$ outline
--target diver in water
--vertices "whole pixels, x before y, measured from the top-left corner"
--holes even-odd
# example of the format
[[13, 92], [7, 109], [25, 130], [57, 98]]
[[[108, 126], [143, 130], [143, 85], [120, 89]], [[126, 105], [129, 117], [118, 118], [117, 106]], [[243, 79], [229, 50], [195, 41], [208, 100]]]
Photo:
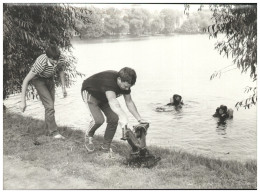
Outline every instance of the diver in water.
[[182, 104], [183, 106], [184, 104], [182, 100], [182, 96], [178, 95], [179, 94], [174, 94], [172, 98], [170, 99], [170, 103], [169, 103], [162, 107], [157, 107], [156, 110], [158, 112], [165, 112], [174, 110], [171, 108], [168, 107], [174, 107], [176, 111], [177, 110], [178, 110], [182, 108]]
[[169, 106], [182, 107], [183, 103], [184, 104], [182, 100], [182, 97], [180, 95], [176, 94], [174, 94], [170, 101], [171, 102], [166, 105]]
[[229, 109], [226, 107], [228, 106], [222, 105], [221, 106], [217, 108], [215, 114], [214, 112], [213, 117], [215, 117], [219, 118], [219, 122], [222, 123], [226, 123], [224, 122], [228, 119], [232, 119], [233, 117], [233, 110], [231, 108]]

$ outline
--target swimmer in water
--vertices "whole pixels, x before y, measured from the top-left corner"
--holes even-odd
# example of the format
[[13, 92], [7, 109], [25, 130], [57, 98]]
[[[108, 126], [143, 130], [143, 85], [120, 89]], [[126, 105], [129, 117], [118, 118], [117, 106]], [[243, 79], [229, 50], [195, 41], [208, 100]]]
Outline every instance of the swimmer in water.
[[215, 114], [214, 112], [213, 117], [219, 118], [219, 122], [222, 123], [223, 123], [228, 119], [232, 119], [233, 117], [233, 110], [231, 108], [229, 109], [226, 107], [228, 106], [222, 105], [221, 106], [217, 108]]
[[178, 110], [183, 107], [181, 106], [185, 104], [183, 103], [182, 99], [182, 96], [178, 95], [179, 94], [174, 94], [172, 98], [170, 99], [170, 103], [169, 103], [162, 107], [157, 107], [156, 110], [158, 112], [165, 112], [174, 110], [171, 108], [168, 107], [174, 107], [176, 111], [177, 110]]

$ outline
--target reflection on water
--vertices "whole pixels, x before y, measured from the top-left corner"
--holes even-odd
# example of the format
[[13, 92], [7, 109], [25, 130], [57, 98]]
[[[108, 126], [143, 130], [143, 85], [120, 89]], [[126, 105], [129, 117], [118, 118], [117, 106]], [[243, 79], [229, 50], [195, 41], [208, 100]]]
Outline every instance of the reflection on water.
[[[212, 81], [209, 80], [211, 73], [223, 66], [230, 64], [230, 60], [218, 55], [214, 48], [213, 43], [209, 41], [207, 36], [181, 36], [162, 38], [150, 38], [143, 41], [122, 41], [110, 43], [81, 42], [80, 44], [74, 44], [74, 53], [78, 61], [78, 70], [89, 76], [97, 72], [109, 69], [118, 70], [122, 67], [127, 66], [134, 68], [137, 73], [137, 82], [132, 88], [132, 97], [135, 102], [140, 114], [151, 123], [147, 138], [147, 146], [158, 146], [182, 150], [197, 154], [224, 159], [231, 159], [243, 161], [250, 159], [256, 159], [256, 108], [254, 107], [249, 110], [241, 109], [237, 112], [234, 106], [243, 96], [243, 88], [249, 84], [248, 78], [237, 71], [232, 72], [228, 75]], [[57, 89], [55, 106], [57, 125], [65, 125], [77, 129], [85, 130], [88, 120], [87, 110], [80, 94], [80, 89], [83, 79], [79, 78], [75, 86], [69, 89], [67, 98], [62, 98], [61, 89]], [[222, 104], [234, 109], [234, 119], [226, 121], [226, 125], [218, 125], [218, 120], [212, 117], [216, 108]], [[156, 108], [166, 105], [174, 93], [182, 94], [184, 105], [180, 110], [172, 109], [166, 112], [157, 112]], [[24, 115], [44, 119], [43, 107], [40, 101], [28, 101], [28, 106]], [[5, 104], [10, 111], [19, 112], [19, 106], [20, 96], [18, 95], [6, 100]], [[137, 123], [126, 109], [123, 97], [119, 97], [119, 102], [129, 116], [130, 128]], [[97, 130], [97, 134], [104, 135], [105, 124]], [[114, 139], [120, 140], [122, 130], [118, 129]]]

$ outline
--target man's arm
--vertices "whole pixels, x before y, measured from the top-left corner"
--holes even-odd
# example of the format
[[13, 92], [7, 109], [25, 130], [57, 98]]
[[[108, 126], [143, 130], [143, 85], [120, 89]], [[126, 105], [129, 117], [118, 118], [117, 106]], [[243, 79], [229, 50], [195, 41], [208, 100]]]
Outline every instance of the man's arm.
[[120, 104], [116, 98], [116, 96], [115, 92], [111, 91], [106, 91], [106, 93], [105, 93], [108, 100], [109, 105], [114, 112], [118, 115], [120, 124], [121, 124], [121, 127], [123, 127], [128, 124], [128, 119], [126, 114], [121, 107]]
[[131, 95], [129, 94], [125, 95], [124, 96], [124, 100], [125, 98], [126, 105], [128, 109], [131, 113], [136, 119], [138, 122], [142, 122], [142, 119], [140, 115], [137, 110], [136, 106], [133, 100], [132, 99]]
[[35, 77], [36, 74], [32, 72], [32, 69], [27, 75], [24, 80], [22, 86], [21, 102], [20, 106], [20, 110], [23, 112], [25, 111], [26, 107], [26, 93], [28, 86], [29, 81], [34, 77]]
[[62, 86], [62, 88], [63, 96], [66, 97], [67, 96], [66, 85], [65, 78], [65, 74], [63, 70], [61, 70], [59, 74], [60, 74], [60, 78]]

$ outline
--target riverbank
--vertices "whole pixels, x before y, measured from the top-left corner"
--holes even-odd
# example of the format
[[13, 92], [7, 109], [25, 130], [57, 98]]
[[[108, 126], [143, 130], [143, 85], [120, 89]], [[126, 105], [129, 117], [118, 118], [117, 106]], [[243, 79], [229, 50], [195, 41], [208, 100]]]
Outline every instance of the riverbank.
[[181, 35], [204, 35], [207, 33], [202, 33], [198, 32], [194, 33], [184, 32], [175, 32], [177, 33], [163, 34], [156, 34], [138, 35], [111, 35], [93, 38], [74, 36], [72, 39], [72, 43], [88, 42], [89, 43], [101, 43], [107, 42], [105, 43], [111, 42], [124, 41], [128, 41], [143, 40], [155, 38], [164, 38], [176, 36]]
[[[3, 156], [4, 172], [3, 181], [4, 189], [256, 189], [257, 185], [257, 166], [255, 161], [244, 163], [233, 161], [223, 161], [190, 154], [185, 152], [175, 151], [154, 147], [149, 147], [149, 150], [154, 154], [163, 158], [154, 169], [136, 168], [130, 168], [123, 164], [129, 151], [127, 144], [123, 142], [117, 142], [113, 143], [114, 153], [112, 158], [109, 154], [99, 152], [97, 151], [89, 155], [84, 147], [84, 133], [79, 130], [73, 130], [67, 127], [59, 127], [60, 132], [66, 137], [66, 141], [60, 140], [54, 140], [46, 136], [44, 130], [42, 129], [43, 121], [31, 118], [26, 118], [20, 115], [7, 112], [3, 114]], [[102, 138], [99, 136], [95, 138], [95, 145], [101, 144]]]

